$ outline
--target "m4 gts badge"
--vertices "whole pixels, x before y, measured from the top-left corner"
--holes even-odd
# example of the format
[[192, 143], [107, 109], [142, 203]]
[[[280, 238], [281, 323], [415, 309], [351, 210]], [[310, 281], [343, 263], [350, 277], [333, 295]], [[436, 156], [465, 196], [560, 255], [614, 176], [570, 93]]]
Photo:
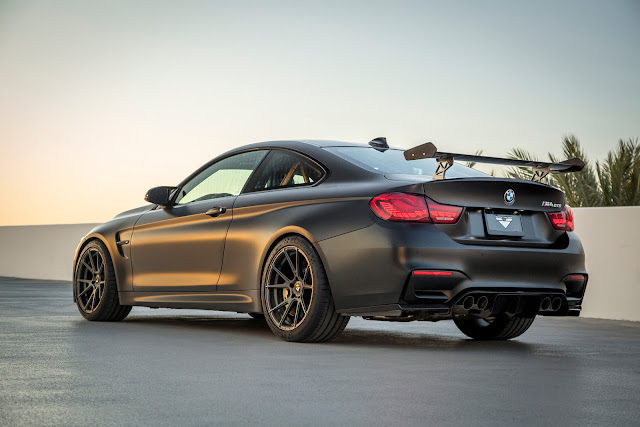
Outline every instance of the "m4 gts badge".
[[553, 207], [558, 208], [562, 207], [561, 204], [555, 203], [548, 201], [543, 201], [542, 203], [542, 207]]

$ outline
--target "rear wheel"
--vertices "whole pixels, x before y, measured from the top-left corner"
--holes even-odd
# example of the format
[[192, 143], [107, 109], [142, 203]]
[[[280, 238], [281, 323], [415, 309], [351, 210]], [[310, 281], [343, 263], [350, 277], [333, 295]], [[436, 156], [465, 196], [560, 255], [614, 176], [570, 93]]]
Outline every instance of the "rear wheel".
[[518, 337], [528, 330], [536, 317], [531, 318], [499, 318], [489, 321], [482, 319], [454, 319], [454, 322], [461, 332], [470, 337], [477, 340], [506, 340]]
[[293, 236], [282, 240], [272, 250], [265, 265], [261, 287], [262, 307], [268, 325], [275, 335], [287, 341], [304, 342], [320, 342], [332, 340], [343, 331], [350, 317], [342, 316], [336, 312], [327, 277], [319, 256], [311, 244], [301, 237]]
[[119, 321], [124, 319], [129, 313], [133, 307], [119, 304], [115, 274], [112, 262], [108, 252], [103, 243], [98, 241], [92, 241], [84, 247], [77, 261], [74, 277], [74, 294], [79, 312], [88, 320], [95, 321]]

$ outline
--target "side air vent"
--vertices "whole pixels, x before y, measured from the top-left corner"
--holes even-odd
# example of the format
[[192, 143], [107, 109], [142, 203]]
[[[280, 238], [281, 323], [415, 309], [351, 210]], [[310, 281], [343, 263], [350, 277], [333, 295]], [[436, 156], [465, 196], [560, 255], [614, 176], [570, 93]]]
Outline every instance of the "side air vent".
[[130, 254], [130, 242], [132, 234], [133, 228], [118, 231], [115, 236], [116, 238], [116, 245], [119, 255], [125, 258], [129, 258]]

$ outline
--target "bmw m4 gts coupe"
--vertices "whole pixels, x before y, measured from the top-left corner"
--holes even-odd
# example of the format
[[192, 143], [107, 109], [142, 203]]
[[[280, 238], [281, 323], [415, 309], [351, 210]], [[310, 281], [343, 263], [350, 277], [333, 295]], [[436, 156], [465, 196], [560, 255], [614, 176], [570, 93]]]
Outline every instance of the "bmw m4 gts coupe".
[[[125, 318], [133, 306], [225, 310], [263, 318], [277, 336], [287, 341], [316, 342], [331, 340], [343, 331], [351, 315], [381, 321], [426, 321], [453, 320], [463, 333], [475, 339], [511, 339], [527, 331], [536, 316], [578, 316], [588, 279], [581, 242], [574, 232], [573, 214], [560, 190], [543, 182], [548, 173], [579, 172], [585, 164], [578, 158], [559, 163], [534, 162], [441, 152], [430, 142], [408, 150], [390, 148], [383, 137], [366, 144], [308, 140], [267, 142], [240, 147], [211, 160], [178, 185], [152, 188], [145, 196], [148, 205], [122, 213], [84, 236], [75, 254], [73, 297], [81, 314], [90, 321], [117, 321]], [[481, 162], [533, 168], [533, 181], [496, 178], [464, 166], [454, 160]]]

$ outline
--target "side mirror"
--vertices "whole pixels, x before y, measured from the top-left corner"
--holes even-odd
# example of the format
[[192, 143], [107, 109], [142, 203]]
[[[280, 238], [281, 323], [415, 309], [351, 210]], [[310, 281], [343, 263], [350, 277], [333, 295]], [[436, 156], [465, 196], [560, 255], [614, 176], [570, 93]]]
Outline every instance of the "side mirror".
[[177, 187], [161, 186], [159, 187], [155, 187], [149, 190], [148, 191], [145, 196], [145, 201], [165, 207], [169, 205], [171, 194]]

